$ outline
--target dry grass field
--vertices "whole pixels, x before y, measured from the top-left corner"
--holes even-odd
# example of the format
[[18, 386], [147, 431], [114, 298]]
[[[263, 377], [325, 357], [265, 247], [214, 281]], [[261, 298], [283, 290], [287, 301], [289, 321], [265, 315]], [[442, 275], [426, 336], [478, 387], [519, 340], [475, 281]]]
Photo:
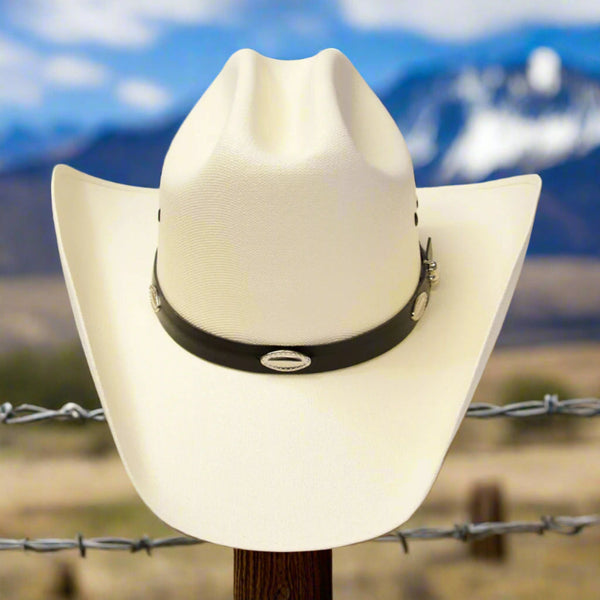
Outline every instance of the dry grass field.
[[[414, 541], [407, 556], [398, 544], [369, 542], [334, 550], [334, 590], [336, 599], [439, 600], [470, 598], [485, 600], [562, 600], [568, 598], [596, 600], [600, 595], [600, 530], [591, 529], [576, 537], [522, 535], [508, 538], [508, 558], [502, 565], [469, 558], [467, 546], [457, 541]], [[152, 536], [174, 535], [139, 501], [113, 449], [109, 432], [104, 424], [75, 425], [45, 423], [23, 427], [0, 428], [0, 536], [8, 538], [87, 535]], [[533, 437], [503, 421], [464, 422], [430, 496], [406, 526], [447, 525], [468, 520], [467, 500], [474, 483], [492, 481], [499, 483], [504, 493], [508, 519], [534, 519], [543, 514], [582, 514], [600, 511], [600, 421], [586, 420], [566, 439], [542, 432]], [[157, 550], [152, 556], [90, 551], [84, 560], [74, 552], [41, 555], [6, 552], [0, 555], [0, 599], [26, 600], [59, 598], [66, 572], [76, 590], [74, 599], [224, 599], [232, 596], [232, 550], [210, 544], [191, 548]], [[581, 395], [600, 395], [600, 345], [584, 345], [495, 351], [476, 394], [475, 401], [496, 401], [506, 380], [516, 372], [533, 376], [549, 376], [560, 372], [565, 384]]]

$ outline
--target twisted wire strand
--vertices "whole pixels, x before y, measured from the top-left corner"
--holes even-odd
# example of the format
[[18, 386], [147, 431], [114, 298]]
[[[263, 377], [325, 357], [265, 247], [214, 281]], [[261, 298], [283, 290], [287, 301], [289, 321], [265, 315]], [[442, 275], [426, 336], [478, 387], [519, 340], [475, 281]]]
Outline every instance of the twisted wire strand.
[[[592, 397], [560, 400], [556, 394], [546, 394], [543, 400], [533, 400], [503, 405], [497, 405], [486, 403], [472, 403], [465, 416], [472, 418], [485, 419], [504, 417], [522, 418], [555, 415], [559, 414], [577, 417], [592, 417], [600, 415], [600, 399]], [[87, 409], [74, 402], [68, 402], [58, 409], [50, 409], [40, 406], [29, 404], [22, 404], [15, 407], [9, 401], [0, 405], [0, 424], [10, 425], [25, 424], [49, 420], [75, 422], [95, 421], [100, 422], [106, 421], [103, 408]]]
[[74, 402], [68, 402], [58, 409], [50, 409], [40, 406], [29, 404], [22, 404], [15, 407], [8, 401], [0, 405], [0, 424], [25, 424], [48, 420], [63, 421], [105, 421], [104, 410], [101, 408], [87, 409]]
[[[409, 549], [409, 540], [452, 540], [468, 542], [496, 535], [521, 534], [543, 534], [547, 532], [568, 536], [580, 534], [583, 530], [600, 525], [600, 515], [585, 515], [583, 516], [543, 516], [537, 521], [490, 522], [482, 523], [464, 523], [442, 528], [438, 527], [427, 527], [395, 530], [370, 541], [379, 542], [400, 542], [406, 553]], [[146, 552], [149, 556], [154, 549], [192, 546], [207, 543], [203, 540], [182, 536], [151, 539], [145, 536], [138, 538], [109, 537], [87, 538], [79, 534], [74, 539], [65, 538], [14, 539], [0, 538], [0, 551], [18, 550], [44, 553], [68, 550], [78, 550], [81, 557], [85, 557], [88, 550]]]
[[122, 551], [128, 551], [132, 553], [143, 551], [150, 555], [152, 550], [157, 548], [178, 547], [197, 545], [205, 543], [204, 541], [182, 536], [177, 537], [159, 538], [154, 539], [144, 536], [135, 539], [118, 537], [110, 537], [86, 538], [79, 533], [76, 538], [42, 538], [34, 539], [24, 538], [18, 539], [0, 538], [0, 551], [20, 550], [38, 553], [50, 553], [60, 551], [77, 549], [82, 557], [86, 556], [87, 550]]
[[545, 416], [558, 414], [579, 417], [592, 417], [600, 415], [600, 399], [591, 397], [560, 400], [557, 394], [546, 394], [542, 401], [534, 400], [503, 405], [496, 405], [485, 403], [472, 403], [467, 412], [467, 417], [483, 419], [498, 417], [512, 417], [521, 418]]

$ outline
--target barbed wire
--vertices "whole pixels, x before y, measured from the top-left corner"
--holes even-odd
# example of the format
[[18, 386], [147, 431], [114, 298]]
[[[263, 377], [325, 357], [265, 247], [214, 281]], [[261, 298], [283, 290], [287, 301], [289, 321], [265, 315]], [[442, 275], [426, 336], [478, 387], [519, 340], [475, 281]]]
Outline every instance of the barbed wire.
[[65, 404], [58, 409], [50, 409], [45, 407], [29, 404], [22, 404], [15, 407], [8, 401], [0, 405], [0, 423], [9, 425], [12, 424], [25, 424], [47, 420], [66, 421], [106, 421], [103, 408], [87, 409], [74, 402], [69, 402]]
[[578, 417], [592, 417], [600, 415], [600, 399], [591, 397], [560, 400], [558, 394], [545, 394], [543, 401], [535, 400], [499, 405], [484, 403], [472, 403], [467, 412], [466, 417], [485, 419], [499, 417], [511, 417], [522, 418], [555, 415], [566, 415]]
[[19, 550], [41, 553], [48, 553], [66, 550], [78, 549], [81, 557], [85, 557], [87, 550], [123, 551], [137, 552], [145, 550], [149, 556], [153, 549], [172, 547], [192, 546], [206, 543], [205, 541], [182, 536], [176, 537], [158, 538], [154, 539], [144, 536], [137, 539], [117, 537], [86, 538], [79, 533], [76, 538], [45, 538], [31, 539], [27, 538], [17, 539], [0, 538], [0, 551]]
[[428, 527], [402, 530], [398, 529], [373, 540], [382, 542], [397, 541], [401, 543], [406, 554], [409, 550], [408, 540], [433, 540], [452, 539], [457, 541], [468, 542], [478, 540], [497, 535], [520, 534], [534, 534], [541, 535], [547, 532], [569, 536], [578, 535], [585, 529], [600, 525], [600, 515], [585, 515], [583, 516], [543, 516], [537, 521], [490, 522], [457, 524], [451, 527], [442, 528]]
[[[581, 398], [560, 400], [557, 394], [546, 394], [543, 400], [533, 400], [502, 405], [498, 405], [486, 403], [472, 403], [467, 411], [466, 416], [471, 418], [484, 419], [503, 417], [523, 418], [556, 415], [566, 415], [578, 417], [592, 417], [600, 415], [600, 398]], [[103, 408], [87, 409], [76, 403], [70, 401], [57, 409], [52, 409], [30, 404], [22, 404], [15, 407], [8, 401], [0, 405], [0, 424], [25, 424], [49, 420], [75, 422], [96, 421], [101, 422], [106, 421]]]
[[[600, 515], [585, 515], [583, 516], [542, 516], [539, 521], [530, 521], [466, 523], [443, 528], [429, 527], [395, 530], [369, 541], [380, 542], [400, 542], [405, 552], [409, 552], [409, 540], [443, 540], [452, 539], [457, 541], [468, 542], [496, 535], [519, 534], [531, 533], [540, 535], [549, 532], [561, 535], [574, 536], [588, 528], [600, 525]], [[108, 537], [86, 538], [79, 533], [75, 538], [64, 538], [14, 539], [0, 538], [0, 551], [20, 550], [41, 553], [55, 552], [65, 550], [78, 550], [81, 557], [85, 557], [88, 550], [127, 551], [134, 553], [145, 551], [149, 556], [154, 549], [191, 546], [208, 543], [203, 540], [182, 536], [151, 539], [145, 535], [139, 538]]]

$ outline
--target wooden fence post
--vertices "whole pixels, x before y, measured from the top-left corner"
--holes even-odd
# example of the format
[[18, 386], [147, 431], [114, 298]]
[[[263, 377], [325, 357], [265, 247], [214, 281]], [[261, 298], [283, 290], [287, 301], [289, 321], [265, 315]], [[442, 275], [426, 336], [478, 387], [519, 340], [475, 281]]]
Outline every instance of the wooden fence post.
[[80, 597], [78, 584], [74, 565], [70, 563], [59, 563], [57, 567], [56, 575], [51, 592], [51, 597], [63, 600], [71, 599], [75, 599]]
[[[496, 483], [477, 483], [471, 491], [469, 503], [469, 511], [471, 522], [476, 523], [505, 521], [504, 503], [500, 485]], [[500, 562], [506, 558], [507, 551], [504, 537], [500, 535], [495, 535], [479, 540], [474, 540], [469, 543], [470, 554], [474, 557]]]
[[234, 549], [234, 600], [332, 600], [332, 550], [298, 552], [261, 552]]

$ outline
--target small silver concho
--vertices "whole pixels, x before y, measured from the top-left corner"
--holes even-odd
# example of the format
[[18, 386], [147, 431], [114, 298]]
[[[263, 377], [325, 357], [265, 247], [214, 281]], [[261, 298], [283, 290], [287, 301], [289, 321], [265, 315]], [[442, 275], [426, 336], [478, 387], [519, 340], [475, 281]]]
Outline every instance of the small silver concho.
[[301, 370], [307, 367], [311, 364], [311, 358], [297, 351], [281, 349], [269, 352], [261, 357], [260, 361], [262, 365], [274, 371], [287, 372], [292, 372]]
[[160, 296], [157, 289], [155, 285], [150, 285], [149, 290], [150, 303], [155, 313], [158, 313], [161, 307], [161, 303]]
[[411, 319], [414, 321], [418, 321], [423, 315], [428, 304], [429, 296], [427, 292], [424, 291], [419, 294], [415, 300], [411, 314]]

